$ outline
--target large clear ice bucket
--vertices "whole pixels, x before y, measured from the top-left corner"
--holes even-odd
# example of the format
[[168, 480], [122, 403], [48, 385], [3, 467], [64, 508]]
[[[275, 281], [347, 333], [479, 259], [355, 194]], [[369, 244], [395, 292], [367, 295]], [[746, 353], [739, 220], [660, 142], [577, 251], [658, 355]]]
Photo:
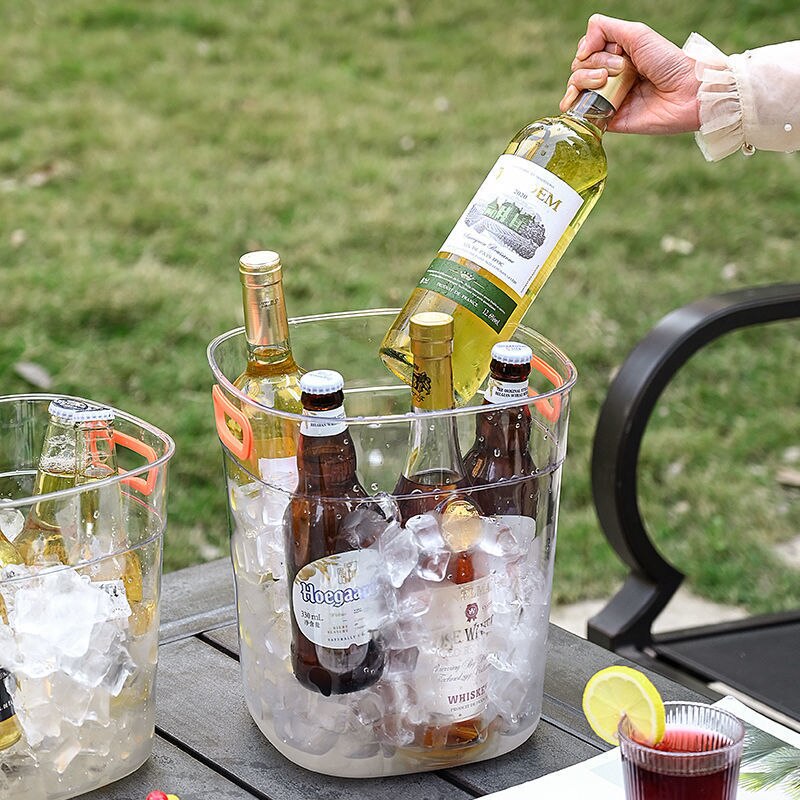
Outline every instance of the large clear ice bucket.
[[[513, 338], [532, 347], [530, 452], [537, 470], [520, 484], [532, 496], [531, 513], [486, 518], [475, 550], [485, 567], [482, 576], [482, 619], [474, 619], [475, 605], [466, 604], [466, 620], [452, 622], [464, 630], [443, 633], [436, 616], [444, 614], [445, 597], [459, 591], [451, 581], [452, 563], [445, 570], [427, 531], [387, 523], [374, 544], [379, 599], [370, 618], [386, 659], [379, 681], [352, 693], [325, 696], [302, 685], [292, 672], [292, 623], [285, 543], [290, 540], [292, 494], [283, 480], [270, 481], [253, 474], [251, 416], [258, 412], [273, 414], [299, 428], [302, 417], [258, 405], [232, 385], [246, 364], [246, 342], [242, 328], [223, 333], [209, 344], [208, 357], [215, 381], [212, 393], [227, 482], [231, 551], [236, 585], [242, 679], [248, 710], [268, 741], [294, 763], [321, 773], [349, 777], [372, 777], [416, 772], [487, 759], [510, 751], [529, 739], [540, 719], [562, 465], [565, 459], [570, 391], [577, 377], [573, 365], [561, 351], [539, 334], [521, 325]], [[371, 496], [364, 506], [382, 508], [387, 521], [394, 517], [392, 493], [404, 466], [412, 423], [410, 389], [382, 366], [377, 350], [397, 311], [384, 309], [290, 319], [291, 348], [302, 369], [335, 369], [344, 376], [347, 423], [357, 452], [359, 481]], [[473, 674], [481, 676], [478, 698], [464, 696], [466, 715], [481, 719], [481, 735], [465, 745], [453, 746], [452, 731], [457, 720], [441, 714], [442, 698], [430, 694], [438, 684], [425, 678], [446, 648], [449, 667], [466, 671], [451, 686], [474, 684]], [[467, 407], [441, 413], [454, 417], [463, 454], [475, 443], [477, 421], [497, 408], [483, 405], [483, 388]], [[500, 484], [465, 491], [478, 504]], [[454, 648], [463, 647], [463, 660], [453, 659]]]
[[[155, 720], [155, 677], [158, 647], [159, 601], [163, 538], [166, 522], [167, 467], [175, 447], [169, 436], [131, 415], [115, 409], [114, 438], [120, 474], [99, 482], [32, 497], [39, 456], [49, 419], [48, 408], [57, 395], [33, 394], [0, 397], [0, 528], [12, 543], [37, 505], [44, 503], [57, 522], [71, 565], [33, 567], [8, 565], [0, 574], [0, 591], [4, 613], [0, 617], [0, 666], [7, 672], [5, 697], [11, 697], [14, 717], [0, 713], [0, 740], [19, 739], [0, 751], [0, 799], [63, 800], [111, 783], [138, 769], [151, 755]], [[73, 537], [86, 530], [86, 509], [90, 507], [98, 530], [110, 517], [104, 510], [114, 501], [115, 540], [126, 545], [88, 559], [74, 557]]]

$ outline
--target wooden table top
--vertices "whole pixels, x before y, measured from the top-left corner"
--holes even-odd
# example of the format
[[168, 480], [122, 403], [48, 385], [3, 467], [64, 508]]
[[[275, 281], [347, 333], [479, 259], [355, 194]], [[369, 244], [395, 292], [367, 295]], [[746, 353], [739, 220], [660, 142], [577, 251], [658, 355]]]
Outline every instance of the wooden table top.
[[[127, 778], [83, 796], [87, 800], [145, 800], [147, 793], [157, 789], [178, 795], [183, 800], [292, 800], [312, 798], [366, 800], [467, 800], [518, 784], [587, 759], [609, 748], [589, 729], [580, 708], [583, 685], [594, 672], [606, 666], [629, 662], [551, 624], [550, 628], [542, 716], [534, 735], [517, 750], [496, 759], [439, 771], [376, 779], [346, 779], [319, 775], [297, 766], [278, 753], [262, 735], [246, 709], [238, 664], [238, 645], [232, 572], [228, 558], [165, 575], [163, 582], [161, 635], [156, 696], [156, 735], [153, 755], [143, 767]], [[689, 689], [653, 673], [649, 674], [665, 699], [704, 699]]]

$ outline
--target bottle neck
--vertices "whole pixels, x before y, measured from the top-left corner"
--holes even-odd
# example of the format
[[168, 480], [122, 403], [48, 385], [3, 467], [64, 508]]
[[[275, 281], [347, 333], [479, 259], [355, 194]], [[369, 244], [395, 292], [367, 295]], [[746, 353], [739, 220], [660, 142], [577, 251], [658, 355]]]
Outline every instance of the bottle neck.
[[589, 126], [597, 136], [602, 136], [617, 110], [611, 103], [595, 91], [589, 90], [583, 90], [565, 114], [570, 117]]
[[289, 330], [282, 281], [278, 281], [263, 286], [243, 282], [242, 288], [245, 328], [249, 360], [265, 363], [273, 363], [286, 359], [290, 354]]
[[77, 428], [76, 459], [76, 485], [80, 485], [109, 478], [117, 474], [116, 452], [113, 437], [113, 428], [108, 421], [81, 423]]
[[414, 412], [421, 416], [412, 422], [406, 464], [402, 474], [412, 480], [421, 476], [448, 476], [448, 482], [454, 483], [464, 477], [466, 472], [459, 446], [456, 420], [452, 415], [428, 417], [421, 412], [454, 409], [452, 362], [450, 354], [445, 356], [429, 357], [415, 355], [412, 382], [412, 402]]

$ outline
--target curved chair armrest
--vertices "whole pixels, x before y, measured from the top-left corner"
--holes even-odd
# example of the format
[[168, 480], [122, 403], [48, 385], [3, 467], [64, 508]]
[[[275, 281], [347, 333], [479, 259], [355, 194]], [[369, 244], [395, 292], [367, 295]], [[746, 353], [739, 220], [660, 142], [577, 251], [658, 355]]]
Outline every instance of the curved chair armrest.
[[606, 607], [589, 621], [588, 634], [590, 640], [612, 650], [630, 645], [641, 648], [652, 642], [651, 625], [680, 585], [683, 575], [662, 557], [649, 537], [640, 513], [637, 496], [637, 468], [642, 438], [653, 409], [664, 388], [681, 367], [697, 350], [726, 333], [752, 325], [800, 317], [800, 284], [778, 284], [750, 288], [712, 296], [679, 308], [665, 316], [631, 352], [612, 382], [600, 413], [594, 440], [591, 471], [594, 502], [601, 527], [614, 550], [631, 569], [627, 581]]

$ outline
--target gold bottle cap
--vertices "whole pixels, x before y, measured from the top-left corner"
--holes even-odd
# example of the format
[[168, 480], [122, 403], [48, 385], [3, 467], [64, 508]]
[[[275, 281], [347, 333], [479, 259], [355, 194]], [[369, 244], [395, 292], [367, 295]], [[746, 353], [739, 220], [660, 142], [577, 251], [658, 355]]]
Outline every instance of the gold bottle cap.
[[453, 316], [438, 312], [422, 312], [410, 317], [410, 331], [412, 356], [416, 359], [441, 358], [449, 357], [452, 353], [453, 343]]
[[272, 251], [265, 250], [249, 252], [241, 256], [239, 263], [240, 279], [248, 285], [266, 285], [279, 282], [282, 278], [282, 267], [279, 253]]
[[627, 57], [623, 56], [624, 64], [622, 70], [618, 75], [609, 77], [606, 82], [602, 87], [593, 90], [605, 99], [616, 109], [621, 105], [629, 91], [639, 78], [638, 74], [633, 64]]

